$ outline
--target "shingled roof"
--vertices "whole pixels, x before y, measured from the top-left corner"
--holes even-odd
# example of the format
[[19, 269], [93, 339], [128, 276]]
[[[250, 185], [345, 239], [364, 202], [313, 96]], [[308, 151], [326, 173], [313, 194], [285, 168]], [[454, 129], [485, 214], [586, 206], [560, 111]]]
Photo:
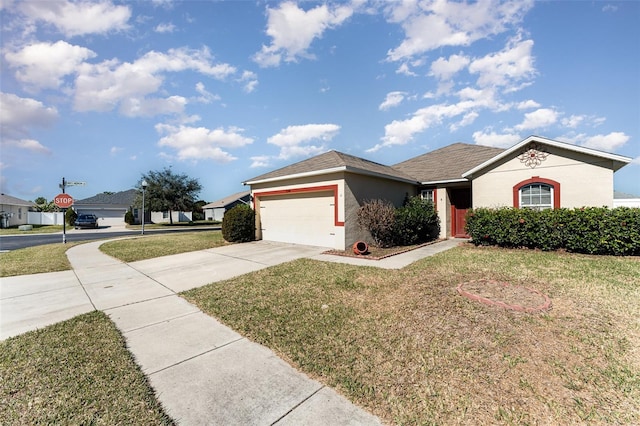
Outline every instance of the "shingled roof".
[[455, 143], [394, 165], [393, 168], [411, 176], [423, 183], [430, 182], [439, 182], [455, 180], [463, 180], [462, 174], [492, 158], [505, 150], [505, 149], [471, 144], [459, 143]]
[[241, 199], [249, 196], [251, 191], [242, 191], [212, 202], [205, 205], [201, 208], [221, 208], [225, 207], [230, 204]]
[[0, 204], [5, 205], [23, 206], [30, 207], [34, 207], [37, 205], [36, 204], [30, 201], [23, 200], [16, 197], [15, 197], [1, 193], [0, 196]]
[[306, 176], [337, 171], [345, 171], [359, 174], [372, 175], [377, 175], [396, 180], [417, 183], [416, 179], [400, 170], [354, 156], [333, 150], [322, 154], [253, 178], [245, 182], [245, 184], [251, 184], [266, 181], [272, 181], [299, 175]]
[[75, 200], [73, 205], [92, 204], [101, 204], [122, 205], [131, 206], [133, 205], [137, 195], [137, 190], [131, 188], [130, 190], [113, 193], [103, 193], [95, 195], [95, 196], [80, 200]]

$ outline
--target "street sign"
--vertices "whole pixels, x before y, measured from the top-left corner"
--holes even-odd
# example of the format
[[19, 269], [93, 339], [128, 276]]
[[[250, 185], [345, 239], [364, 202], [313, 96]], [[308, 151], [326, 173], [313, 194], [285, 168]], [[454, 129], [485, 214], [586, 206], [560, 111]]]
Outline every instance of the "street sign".
[[67, 181], [66, 183], [65, 181], [66, 186], [85, 186], [86, 184], [86, 182], [71, 182]]
[[72, 197], [68, 194], [62, 193], [57, 195], [54, 199], [54, 203], [57, 207], [62, 208], [70, 208], [74, 201]]

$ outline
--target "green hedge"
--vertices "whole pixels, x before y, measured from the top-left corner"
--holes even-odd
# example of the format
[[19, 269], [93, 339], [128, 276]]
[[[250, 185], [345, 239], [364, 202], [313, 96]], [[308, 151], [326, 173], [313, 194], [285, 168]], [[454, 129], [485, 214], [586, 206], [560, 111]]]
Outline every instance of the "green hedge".
[[605, 255], [640, 255], [640, 209], [623, 207], [612, 209], [604, 207], [584, 207], [586, 208], [545, 210], [539, 211], [528, 209], [503, 208], [495, 209], [481, 208], [470, 210], [466, 218], [466, 230], [475, 245], [495, 245], [503, 247], [523, 247], [547, 250], [565, 249], [572, 252]]

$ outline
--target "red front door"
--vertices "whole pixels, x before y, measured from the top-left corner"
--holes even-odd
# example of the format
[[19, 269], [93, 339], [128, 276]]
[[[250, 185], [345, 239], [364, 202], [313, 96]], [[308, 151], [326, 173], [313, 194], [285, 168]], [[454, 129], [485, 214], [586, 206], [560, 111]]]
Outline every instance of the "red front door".
[[469, 236], [465, 231], [465, 227], [466, 223], [465, 218], [467, 212], [471, 207], [471, 193], [469, 188], [462, 188], [458, 189], [450, 189], [451, 213], [451, 236], [458, 238], [468, 238]]

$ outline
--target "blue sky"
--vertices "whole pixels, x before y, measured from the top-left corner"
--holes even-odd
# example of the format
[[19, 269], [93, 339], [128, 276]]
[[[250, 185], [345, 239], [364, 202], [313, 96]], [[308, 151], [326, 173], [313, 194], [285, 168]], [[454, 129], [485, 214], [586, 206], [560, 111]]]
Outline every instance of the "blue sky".
[[142, 173], [167, 167], [198, 179], [203, 187], [200, 198], [209, 202], [244, 189], [242, 181], [332, 149], [390, 165], [455, 142], [508, 147], [533, 134], [628, 156], [634, 161], [615, 174], [615, 190], [640, 195], [640, 2], [562, 1], [481, 1], [468, 3], [436, 1], [271, 2], [255, 1], [23, 1], [1, 0], [1, 134], [0, 185], [4, 193], [31, 201], [40, 195], [52, 200], [62, 179], [86, 182], [86, 186], [67, 188], [74, 198], [83, 199], [105, 191], [128, 190], [136, 185]]

